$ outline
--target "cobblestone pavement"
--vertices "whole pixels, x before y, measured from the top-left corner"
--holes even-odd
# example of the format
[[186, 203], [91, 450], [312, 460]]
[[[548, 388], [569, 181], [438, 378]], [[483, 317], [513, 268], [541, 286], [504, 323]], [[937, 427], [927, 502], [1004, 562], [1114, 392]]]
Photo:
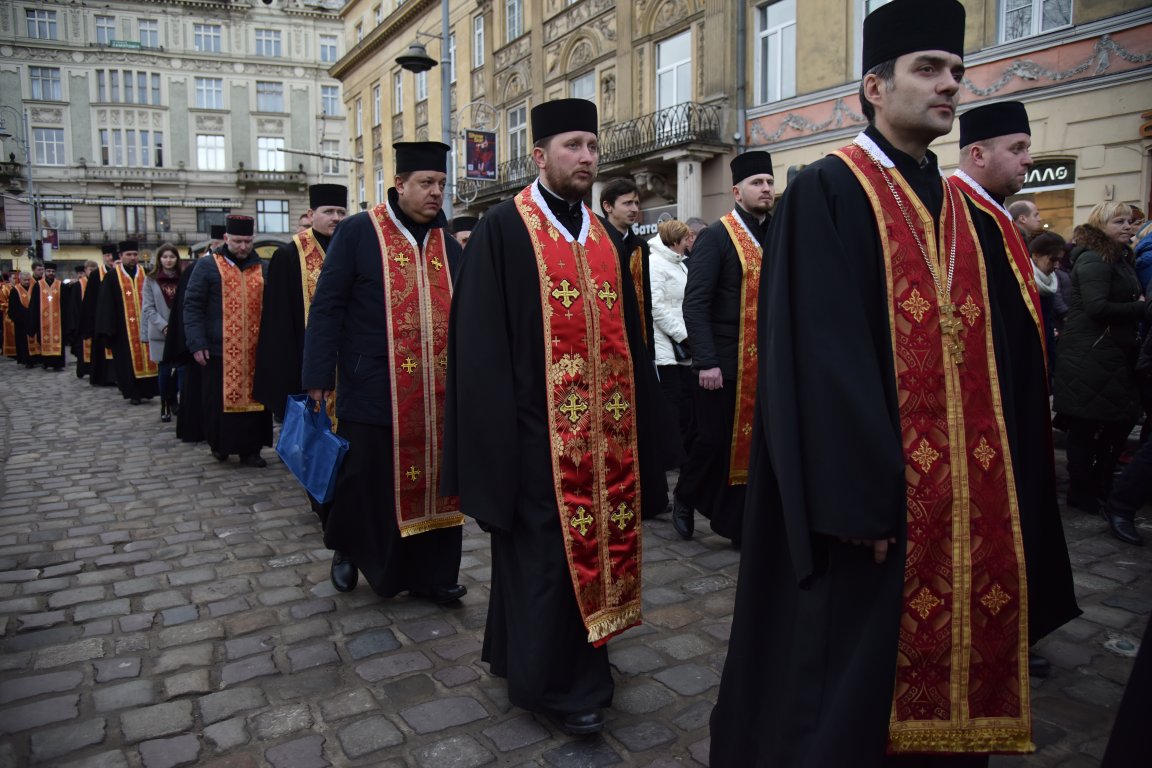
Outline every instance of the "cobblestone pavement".
[[[355, 766], [466, 768], [473, 766], [685, 766], [707, 764], [709, 717], [725, 653], [739, 556], [699, 520], [697, 538], [681, 542], [665, 517], [645, 524], [645, 622], [610, 645], [618, 690], [602, 737], [568, 738], [551, 722], [508, 705], [503, 681], [491, 678], [479, 658], [490, 571], [486, 537], [472, 523], [465, 529], [462, 577], [470, 592], [458, 607], [439, 607], [406, 598], [380, 600], [363, 584], [351, 594], [336, 594], [327, 580], [329, 557], [301, 491], [269, 449], [267, 470], [215, 463], [206, 447], [181, 444], [158, 418], [158, 405], [129, 406], [114, 389], [94, 389], [71, 374], [21, 369], [0, 360], [0, 458], [4, 462], [0, 520], [0, 766], [163, 767], [192, 764], [219, 768]], [[1028, 758], [995, 758], [994, 766], [1089, 766], [1098, 763], [1152, 600], [1152, 547], [1127, 547], [1106, 535], [1098, 519], [1069, 514], [1065, 519], [1084, 616], [1044, 641], [1040, 648], [1056, 665], [1053, 676], [1032, 686], [1038, 753]]]

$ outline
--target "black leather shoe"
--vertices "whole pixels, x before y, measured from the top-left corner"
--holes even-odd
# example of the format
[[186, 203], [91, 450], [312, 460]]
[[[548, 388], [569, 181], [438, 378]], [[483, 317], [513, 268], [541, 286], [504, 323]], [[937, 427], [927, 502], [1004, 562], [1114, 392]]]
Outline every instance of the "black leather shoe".
[[1143, 545], [1143, 540], [1138, 532], [1132, 519], [1110, 512], [1106, 507], [1101, 510], [1101, 515], [1108, 524], [1110, 530], [1114, 537], [1126, 543], [1138, 546]]
[[1028, 661], [1029, 675], [1035, 677], [1046, 677], [1050, 674], [1051, 668], [1051, 664], [1048, 659], [1032, 651], [1029, 651]]
[[335, 589], [340, 592], [351, 592], [358, 584], [358, 570], [353, 562], [338, 551], [334, 551], [330, 571], [330, 579]]
[[572, 735], [583, 736], [601, 732], [604, 727], [604, 718], [601, 710], [591, 710], [585, 712], [566, 714], [561, 717], [561, 726], [564, 731]]
[[467, 588], [459, 584], [445, 586], [439, 586], [423, 589], [415, 589], [409, 590], [408, 595], [415, 598], [427, 600], [439, 605], [445, 604], [457, 601], [467, 594]]
[[240, 457], [240, 464], [247, 467], [258, 468], [263, 468], [267, 466], [267, 462], [258, 453]]
[[227, 462], [229, 458], [229, 455], [221, 452], [216, 451], [212, 451], [212, 456], [219, 462]]
[[672, 523], [675, 530], [683, 539], [691, 539], [694, 532], [694, 510], [677, 497], [673, 498]]

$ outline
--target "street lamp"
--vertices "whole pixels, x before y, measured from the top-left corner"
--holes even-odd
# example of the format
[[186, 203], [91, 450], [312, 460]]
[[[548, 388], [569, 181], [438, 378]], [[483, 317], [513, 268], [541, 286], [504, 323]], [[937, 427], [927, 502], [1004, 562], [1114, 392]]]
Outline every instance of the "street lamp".
[[0, 114], [0, 142], [15, 138], [23, 149], [26, 163], [28, 183], [27, 194], [32, 217], [31, 222], [31, 234], [29, 255], [30, 259], [34, 258], [36, 251], [36, 242], [40, 227], [38, 206], [36, 202], [33, 178], [33, 159], [30, 149], [30, 139], [27, 109], [19, 110], [9, 105], [0, 105], [0, 111], [9, 111], [23, 122], [23, 137], [19, 136], [7, 128], [2, 114]]
[[[418, 40], [409, 47], [406, 53], [396, 58], [396, 62], [404, 69], [415, 73], [426, 72], [439, 63], [441, 67], [441, 90], [442, 142], [450, 147], [454, 147], [451, 125], [451, 79], [450, 62], [447, 57], [450, 34], [449, 11], [449, 0], [441, 0], [441, 42], [442, 62], [437, 62], [428, 55], [425, 48]], [[448, 219], [452, 219], [452, 192], [446, 189], [443, 208], [445, 215]], [[452, 177], [455, 177], [455, 159], [450, 157]]]

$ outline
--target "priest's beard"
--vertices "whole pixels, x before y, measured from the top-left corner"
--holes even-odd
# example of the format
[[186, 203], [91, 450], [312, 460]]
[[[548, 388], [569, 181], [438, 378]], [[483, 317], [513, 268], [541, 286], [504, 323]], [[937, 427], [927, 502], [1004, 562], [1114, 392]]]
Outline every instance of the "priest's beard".
[[590, 189], [596, 174], [595, 169], [591, 169], [587, 182], [582, 178], [571, 175], [564, 177], [555, 176], [547, 170], [544, 171], [543, 178], [544, 184], [551, 192], [567, 202], [576, 202], [582, 200]]

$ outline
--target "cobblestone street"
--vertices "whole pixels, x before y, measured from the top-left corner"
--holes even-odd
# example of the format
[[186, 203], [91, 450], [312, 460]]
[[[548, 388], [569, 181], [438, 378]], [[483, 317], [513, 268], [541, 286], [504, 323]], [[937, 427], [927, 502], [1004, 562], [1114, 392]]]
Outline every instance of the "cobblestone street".
[[[474, 766], [706, 766], [709, 716], [716, 695], [729, 629], [739, 556], [698, 517], [696, 539], [680, 541], [665, 516], [644, 525], [645, 623], [609, 645], [618, 688], [602, 737], [568, 738], [552, 721], [509, 706], [503, 684], [479, 660], [490, 575], [487, 537], [471, 522], [465, 530], [461, 579], [470, 591], [460, 604], [443, 608], [408, 598], [381, 600], [363, 583], [350, 594], [337, 594], [328, 582], [329, 555], [303, 493], [269, 448], [265, 470], [216, 463], [205, 446], [177, 442], [172, 424], [160, 424], [158, 403], [130, 407], [114, 388], [93, 388], [73, 374], [26, 370], [5, 359], [0, 362], [0, 460], [4, 465], [0, 515], [0, 766], [43, 765], [94, 768], [201, 766], [220, 768], [355, 766], [470, 768]], [[1129, 547], [1108, 536], [1102, 520], [1073, 512], [1064, 517], [1083, 615], [1038, 645], [1055, 666], [1051, 677], [1033, 683], [1036, 755], [994, 758], [993, 766], [1097, 766], [1152, 603], [1152, 546]], [[1152, 538], [1148, 514], [1139, 521], [1146, 540]]]

